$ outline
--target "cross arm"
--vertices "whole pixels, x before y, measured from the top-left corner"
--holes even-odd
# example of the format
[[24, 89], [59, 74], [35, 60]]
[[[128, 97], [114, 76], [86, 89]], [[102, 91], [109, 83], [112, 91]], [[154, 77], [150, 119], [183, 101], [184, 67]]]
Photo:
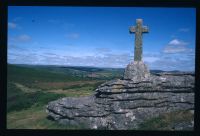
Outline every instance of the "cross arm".
[[144, 33], [148, 33], [149, 32], [149, 28], [147, 26], [143, 26], [142, 31]]
[[132, 26], [129, 28], [129, 32], [132, 33], [136, 32], [136, 30], [134, 26]]

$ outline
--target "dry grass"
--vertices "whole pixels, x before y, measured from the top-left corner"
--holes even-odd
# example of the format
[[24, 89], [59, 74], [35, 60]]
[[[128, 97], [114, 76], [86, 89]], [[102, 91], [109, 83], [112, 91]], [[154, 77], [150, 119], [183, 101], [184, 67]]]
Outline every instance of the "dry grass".
[[82, 128], [77, 128], [77, 126], [69, 126], [58, 124], [57, 122], [49, 120], [45, 117], [47, 117], [47, 113], [45, 111], [45, 107], [38, 107], [34, 106], [26, 110], [22, 110], [17, 112], [12, 112], [7, 114], [7, 129], [80, 129]]
[[[64, 94], [66, 96], [71, 96], [75, 97], [86, 96], [91, 95], [93, 90], [94, 90], [94, 88], [89, 86], [82, 86], [84, 87], [80, 87], [71, 89], [57, 89], [43, 90], [45, 92], [49, 92], [59, 94]], [[17, 83], [13, 83], [15, 84], [17, 88], [26, 93], [30, 93], [39, 91], [43, 91], [40, 89], [32, 88], [30, 88], [24, 85]], [[82, 82], [81, 85], [84, 85], [84, 82]], [[95, 82], [90, 83], [93, 84], [97, 82]], [[79, 85], [81, 84], [76, 84]]]
[[13, 84], [17, 86], [16, 87], [20, 89], [22, 91], [26, 93], [36, 92], [37, 91], [42, 91], [40, 90], [27, 87], [26, 86], [19, 83], [15, 83]]
[[17, 112], [12, 112], [7, 114], [7, 128], [10, 129], [14, 128], [15, 129], [22, 129], [20, 128], [29, 129], [34, 129], [45, 128], [39, 125], [40, 120], [44, 119], [47, 115], [44, 111], [45, 111], [45, 110], [41, 108], [30, 108], [26, 110], [22, 110]]
[[66, 90], [60, 89], [46, 90], [46, 92], [52, 92], [58, 94], [63, 94], [67, 96], [79, 97], [82, 96], [87, 96], [92, 94], [92, 89], [87, 87], [83, 87], [79, 89], [83, 89], [81, 91], [76, 89], [68, 89]]

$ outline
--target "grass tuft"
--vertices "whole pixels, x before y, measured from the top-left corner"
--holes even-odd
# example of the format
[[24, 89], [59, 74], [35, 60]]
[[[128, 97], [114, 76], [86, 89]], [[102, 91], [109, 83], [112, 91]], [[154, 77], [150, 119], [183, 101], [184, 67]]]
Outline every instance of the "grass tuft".
[[[165, 113], [161, 115], [160, 116], [145, 120], [145, 121], [140, 124], [139, 125], [138, 131], [139, 130], [174, 130], [174, 125], [176, 124], [185, 123], [189, 123], [194, 120], [194, 116], [190, 111], [180, 110], [182, 111], [178, 111], [167, 113]], [[186, 128], [184, 129], [190, 130], [193, 128]]]

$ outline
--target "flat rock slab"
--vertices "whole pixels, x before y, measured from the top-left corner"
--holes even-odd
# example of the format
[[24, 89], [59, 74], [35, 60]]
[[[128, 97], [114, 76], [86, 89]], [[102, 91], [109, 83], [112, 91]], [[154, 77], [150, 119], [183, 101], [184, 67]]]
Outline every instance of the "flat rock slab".
[[[194, 76], [185, 74], [177, 74], [179, 75], [167, 74], [168, 75], [162, 74], [164, 75], [156, 76], [152, 75], [145, 79], [140, 81], [128, 80], [114, 80], [104, 83], [98, 87], [95, 91], [94, 95], [86, 97], [73, 98], [69, 97], [50, 102], [47, 106], [48, 117], [62, 124], [71, 125], [83, 126], [87, 129], [97, 129], [118, 130], [137, 129], [139, 124], [145, 120], [154, 117], [161, 115], [159, 114], [180, 110], [194, 110]], [[179, 129], [182, 127], [176, 127]]]

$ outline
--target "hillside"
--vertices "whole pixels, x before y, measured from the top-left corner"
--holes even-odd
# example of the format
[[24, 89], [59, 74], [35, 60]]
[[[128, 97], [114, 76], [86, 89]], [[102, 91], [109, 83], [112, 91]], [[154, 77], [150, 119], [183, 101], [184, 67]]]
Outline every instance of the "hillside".
[[37, 129], [45, 128], [49, 129], [50, 128], [66, 128], [46, 119], [45, 107], [48, 102], [54, 100], [65, 97], [72, 97], [87, 96], [91, 94], [96, 87], [107, 80], [116, 78], [120, 77], [123, 70], [119, 69], [114, 70], [110, 69], [75, 67], [46, 66], [28, 65], [14, 65], [8, 64], [8, 71], [7, 78], [8, 76], [7, 91], [7, 124], [8, 128], [32, 128], [30, 129], [39, 128]]

